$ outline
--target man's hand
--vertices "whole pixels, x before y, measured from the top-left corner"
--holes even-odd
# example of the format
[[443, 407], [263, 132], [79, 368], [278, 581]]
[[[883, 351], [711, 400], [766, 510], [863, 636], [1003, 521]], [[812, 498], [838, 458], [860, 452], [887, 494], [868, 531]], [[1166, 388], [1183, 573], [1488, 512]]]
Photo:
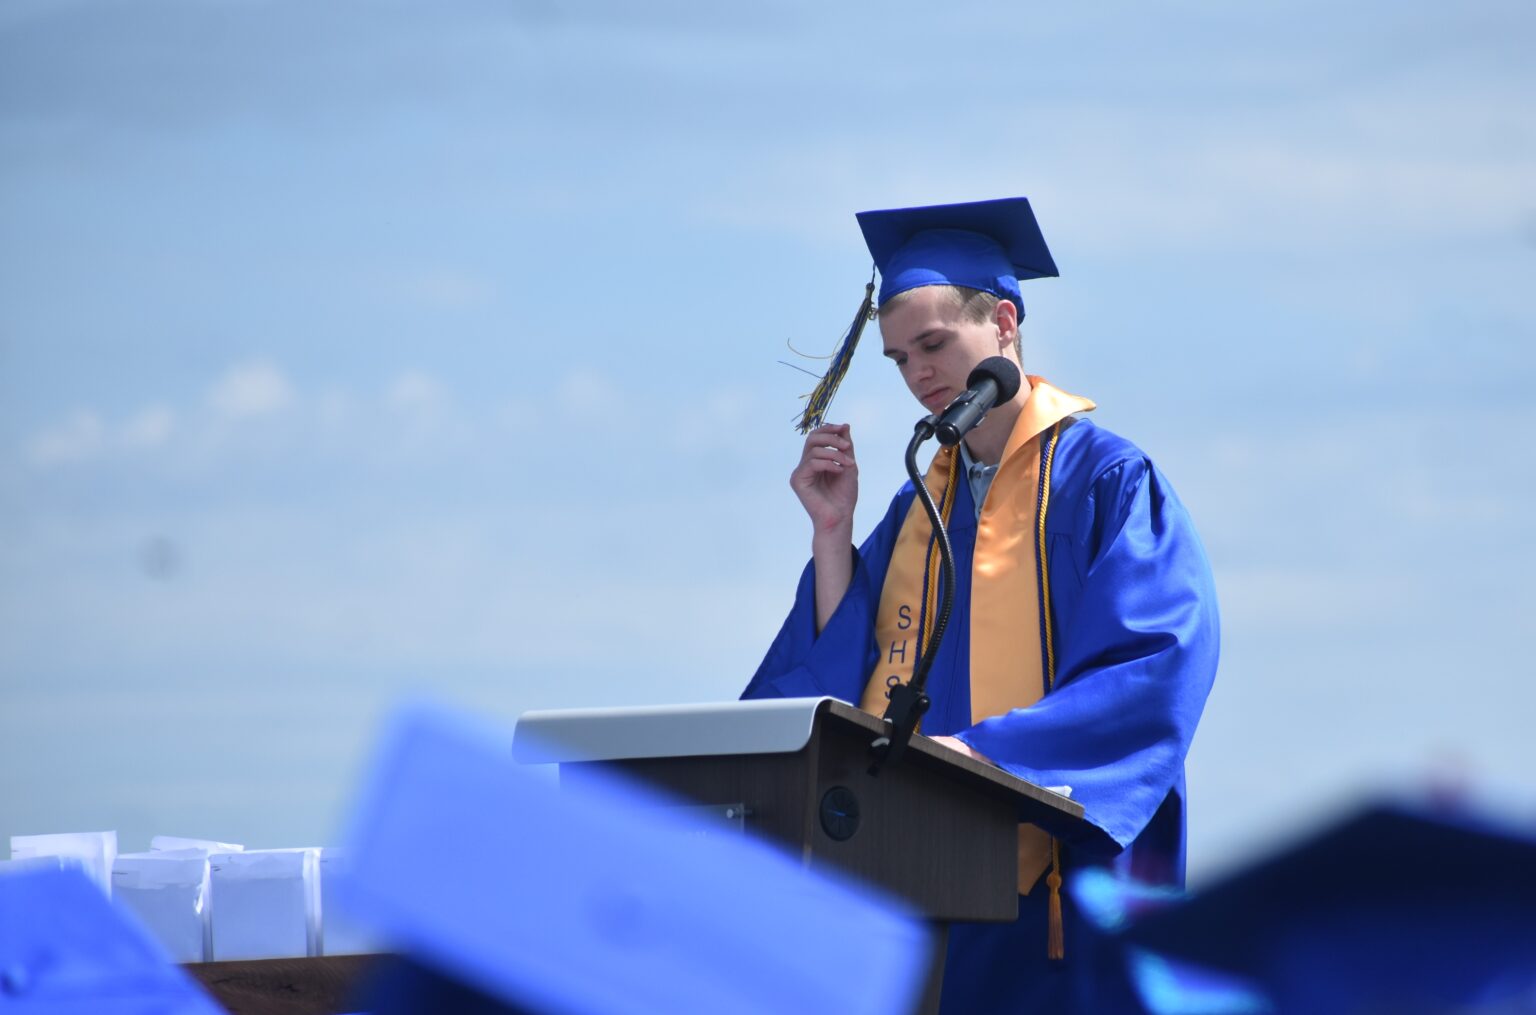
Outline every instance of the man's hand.
[[962, 741], [952, 736], [935, 736], [930, 739], [985, 764], [994, 764], [991, 760]]
[[815, 536], [843, 536], [843, 542], [850, 542], [854, 510], [858, 492], [858, 471], [849, 426], [845, 424], [825, 424], [807, 434], [800, 461], [790, 476], [790, 484], [812, 522]]
[[848, 424], [827, 424], [812, 430], [806, 437], [800, 462], [791, 474], [790, 485], [813, 523], [812, 549], [816, 572], [816, 608], [818, 633], [826, 627], [849, 586], [853, 573], [851, 552], [853, 515], [857, 499], [857, 468]]

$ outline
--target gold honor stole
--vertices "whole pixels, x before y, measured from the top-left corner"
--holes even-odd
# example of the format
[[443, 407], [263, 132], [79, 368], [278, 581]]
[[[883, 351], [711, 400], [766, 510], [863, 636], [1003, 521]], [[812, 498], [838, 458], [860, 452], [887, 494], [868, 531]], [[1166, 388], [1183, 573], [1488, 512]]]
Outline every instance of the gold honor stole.
[[[1075, 412], [1093, 410], [1093, 401], [1065, 393], [1031, 374], [1029, 391], [979, 514], [972, 567], [969, 682], [972, 723], [1036, 703], [1054, 681], [1054, 653], [1051, 638], [1048, 577], [1044, 568], [1044, 534], [1050, 487], [1049, 470], [1060, 421]], [[891, 685], [910, 682], [917, 660], [927, 646], [936, 612], [939, 565], [937, 540], [921, 503], [914, 498], [898, 536], [882, 591], [876, 621], [877, 663], [865, 686], [860, 708], [877, 716], [884, 715]], [[1018, 890], [1028, 895], [1048, 865], [1056, 866], [1050, 879], [1052, 957], [1060, 957], [1059, 847], [1047, 833], [1032, 825], [1019, 825]], [[938, 451], [925, 478], [930, 491], [939, 491], [940, 512], [947, 524], [963, 469], [957, 467], [958, 448], [950, 447]]]

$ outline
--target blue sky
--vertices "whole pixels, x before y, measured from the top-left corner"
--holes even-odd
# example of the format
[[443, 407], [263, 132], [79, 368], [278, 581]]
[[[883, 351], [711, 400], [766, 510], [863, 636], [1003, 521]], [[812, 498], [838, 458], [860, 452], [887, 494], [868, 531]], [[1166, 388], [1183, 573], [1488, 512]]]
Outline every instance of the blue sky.
[[[1523, 728], [1536, 706], [1525, 635], [1533, 612], [1531, 518], [1536, 245], [1536, 75], [1527, 56], [1535, 19], [1526, 3], [1103, 4], [1089, 10], [992, 4], [760, 5], [491, 3], [11, 2], [0, 10], [0, 527], [0, 835], [116, 827], [130, 849], [158, 831], [277, 846], [327, 841], [377, 717], [402, 691], [425, 689], [507, 719], [528, 708], [734, 697], [783, 616], [810, 537], [785, 481], [799, 445], [790, 423], [807, 380], [776, 361], [830, 348], [856, 306], [869, 266], [851, 215], [868, 208], [1028, 194], [1063, 273], [1026, 287], [1025, 365], [1099, 402], [1098, 420], [1146, 447], [1189, 504], [1215, 564], [1225, 624], [1223, 666], [1191, 759], [1193, 874], [1216, 869], [1309, 816], [1373, 788], [1451, 779], [1536, 818], [1536, 755]], [[917, 410], [887, 362], [865, 353], [835, 405], [860, 440], [866, 529], [900, 480], [900, 449]]]

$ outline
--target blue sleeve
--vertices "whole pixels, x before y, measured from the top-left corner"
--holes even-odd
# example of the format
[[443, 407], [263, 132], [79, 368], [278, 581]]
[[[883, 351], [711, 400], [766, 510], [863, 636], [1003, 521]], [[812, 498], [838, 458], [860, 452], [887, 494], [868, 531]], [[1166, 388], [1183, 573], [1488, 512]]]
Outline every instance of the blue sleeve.
[[855, 555], [855, 567], [850, 586], [824, 630], [817, 634], [814, 561], [808, 563], [799, 582], [793, 607], [757, 671], [742, 694], [742, 698], [803, 697], [831, 696], [857, 706], [876, 659], [874, 629], [880, 594], [899, 525], [905, 514], [900, 509], [911, 501], [908, 489], [903, 490], [874, 531]]
[[1035, 705], [983, 720], [957, 736], [1010, 772], [1042, 786], [1071, 785], [1073, 799], [1084, 805], [1089, 822], [1121, 848], [1133, 842], [1181, 780], [1185, 755], [1216, 671], [1219, 643], [1216, 597], [1208, 561], [1184, 509], [1164, 479], [1144, 458], [1115, 463], [1093, 480], [1078, 509], [1071, 559], [1052, 560], [1057, 567], [1076, 565], [1083, 580], [1071, 618], [1058, 618], [1055, 687]]

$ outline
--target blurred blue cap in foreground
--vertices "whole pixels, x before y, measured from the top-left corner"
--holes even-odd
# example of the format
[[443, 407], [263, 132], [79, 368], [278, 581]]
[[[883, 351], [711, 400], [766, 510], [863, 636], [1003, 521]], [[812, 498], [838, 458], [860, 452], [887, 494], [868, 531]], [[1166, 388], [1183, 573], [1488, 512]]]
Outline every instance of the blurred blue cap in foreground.
[[1536, 1012], [1536, 836], [1472, 816], [1397, 804], [1374, 805], [1271, 858], [1255, 864], [1175, 905], [1133, 917], [1124, 935], [1126, 942], [1248, 977], [1259, 984], [1282, 1012], [1427, 1012], [1458, 1011]]
[[114, 905], [80, 869], [34, 869], [0, 876], [0, 1009], [8, 1013], [119, 1015], [154, 1012], [158, 1015], [217, 1015], [222, 1012], [181, 969], [171, 963], [164, 951], [128, 913]]
[[1275, 1011], [1267, 996], [1253, 984], [1235, 975], [1127, 944], [1120, 936], [1133, 921], [1182, 903], [1188, 896], [1180, 889], [1142, 884], [1116, 875], [1105, 869], [1089, 867], [1070, 877], [1067, 888], [1082, 917], [1074, 950], [1080, 969], [1076, 981], [1078, 1009], [1085, 1012], [1112, 1012], [1124, 1015], [1269, 1015]]
[[[608, 1015], [678, 1011], [727, 1013], [833, 1012], [848, 1015], [910, 1011], [928, 968], [932, 945], [926, 928], [890, 902], [811, 873], [774, 847], [726, 830], [709, 829], [684, 815], [673, 801], [618, 781], [567, 791], [511, 760], [509, 736], [436, 709], [416, 707], [397, 716], [369, 778], [349, 836], [356, 862], [343, 900], [353, 917], [369, 923], [417, 965], [518, 1010], [604, 1013]], [[374, 1011], [425, 1009], [430, 1000], [393, 988], [367, 998]]]

